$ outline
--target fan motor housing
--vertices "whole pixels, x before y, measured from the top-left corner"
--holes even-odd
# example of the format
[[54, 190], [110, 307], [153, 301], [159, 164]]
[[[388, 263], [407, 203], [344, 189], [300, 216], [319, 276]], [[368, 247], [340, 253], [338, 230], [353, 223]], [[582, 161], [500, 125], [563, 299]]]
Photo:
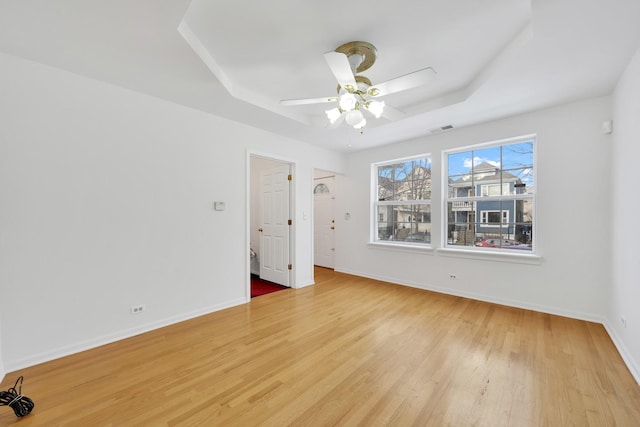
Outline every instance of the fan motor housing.
[[[351, 41], [353, 42], [348, 42], [338, 47], [335, 51], [346, 55], [349, 59], [351, 64], [354, 68], [354, 72], [362, 72], [370, 68], [375, 63], [377, 56], [377, 50], [374, 45], [368, 42], [360, 41]], [[360, 62], [353, 63], [352, 58]], [[353, 58], [356, 56], [360, 58]]]

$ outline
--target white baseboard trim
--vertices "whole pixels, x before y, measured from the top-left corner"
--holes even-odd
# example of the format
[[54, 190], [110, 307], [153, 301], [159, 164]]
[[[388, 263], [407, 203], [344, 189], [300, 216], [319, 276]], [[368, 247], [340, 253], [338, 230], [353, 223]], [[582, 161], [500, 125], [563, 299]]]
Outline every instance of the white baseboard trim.
[[628, 349], [625, 345], [623, 340], [620, 339], [614, 328], [611, 327], [611, 323], [605, 319], [603, 325], [608, 334], [612, 340], [624, 362], [627, 367], [638, 384], [640, 384], [640, 367], [631, 355]]
[[5, 367], [7, 373], [84, 351], [114, 342], [187, 320], [229, 308], [247, 303], [246, 298], [241, 298], [218, 305], [208, 307], [195, 311], [174, 316], [161, 320], [149, 323], [133, 328], [120, 331], [70, 345], [65, 346], [22, 359], [10, 361], [5, 361]]
[[315, 284], [315, 281], [313, 280], [304, 282], [301, 283], [297, 283], [295, 289], [298, 289], [313, 285]]
[[392, 277], [378, 276], [365, 273], [341, 269], [342, 270], [335, 270], [340, 272], [360, 276], [391, 283], [451, 295], [492, 303], [550, 314], [582, 320], [598, 323], [603, 323], [604, 317], [588, 313], [576, 312], [556, 307], [533, 304], [524, 301], [514, 300], [461, 291], [455, 289], [443, 287], [433, 286], [426, 284], [409, 281], [403, 281]]

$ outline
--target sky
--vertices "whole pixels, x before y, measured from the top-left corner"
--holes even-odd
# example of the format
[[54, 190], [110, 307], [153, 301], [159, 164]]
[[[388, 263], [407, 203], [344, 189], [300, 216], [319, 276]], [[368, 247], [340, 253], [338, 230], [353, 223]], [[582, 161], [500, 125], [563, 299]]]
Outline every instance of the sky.
[[533, 167], [534, 149], [533, 140], [500, 146], [482, 147], [467, 151], [448, 154], [448, 171], [449, 177], [470, 173], [472, 165], [476, 166], [485, 162], [495, 166], [503, 170], [509, 170], [512, 174], [520, 177], [520, 179], [530, 187], [534, 185]]

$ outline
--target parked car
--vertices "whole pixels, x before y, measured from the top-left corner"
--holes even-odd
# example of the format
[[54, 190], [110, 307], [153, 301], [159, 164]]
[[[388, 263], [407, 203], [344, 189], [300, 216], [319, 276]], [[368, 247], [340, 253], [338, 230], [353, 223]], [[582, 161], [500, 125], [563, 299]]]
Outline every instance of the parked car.
[[415, 232], [410, 234], [403, 240], [406, 241], [411, 242], [430, 243], [430, 234], [429, 234], [425, 232]]
[[502, 239], [487, 238], [479, 241], [475, 243], [475, 247], [490, 247], [495, 248], [510, 249], [531, 250], [531, 246], [521, 243], [517, 241], [506, 239]]

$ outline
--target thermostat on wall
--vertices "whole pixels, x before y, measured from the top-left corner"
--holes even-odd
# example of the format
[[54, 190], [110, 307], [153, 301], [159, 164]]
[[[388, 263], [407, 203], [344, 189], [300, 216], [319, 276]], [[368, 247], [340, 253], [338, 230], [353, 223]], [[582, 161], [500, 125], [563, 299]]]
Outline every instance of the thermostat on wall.
[[225, 209], [225, 202], [221, 201], [215, 201], [214, 204], [214, 210], [219, 211], [224, 211]]

